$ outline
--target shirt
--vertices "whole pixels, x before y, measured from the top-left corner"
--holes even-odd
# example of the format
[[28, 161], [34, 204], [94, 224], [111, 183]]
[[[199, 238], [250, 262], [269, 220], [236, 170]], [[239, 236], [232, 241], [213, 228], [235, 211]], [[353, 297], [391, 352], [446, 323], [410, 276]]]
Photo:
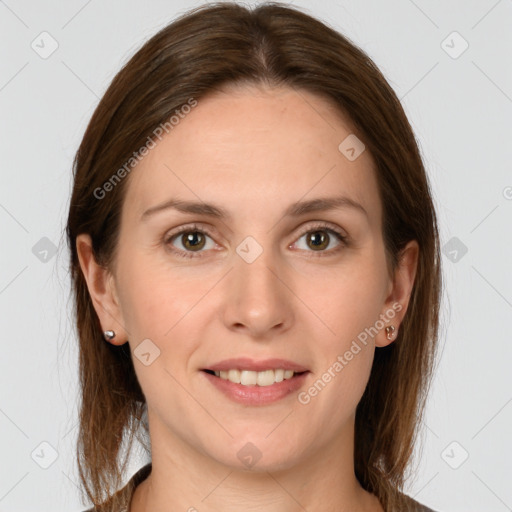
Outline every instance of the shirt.
[[[116, 493], [116, 497], [121, 499], [122, 505], [120, 510], [115, 512], [128, 512], [131, 501], [136, 487], [150, 474], [152, 468], [152, 464], [151, 462], [138, 470], [124, 487]], [[399, 511], [400, 512], [435, 512], [435, 511], [420, 503], [408, 496], [404, 495], [407, 502], [407, 510]], [[108, 509], [109, 501], [100, 508], [91, 508], [83, 512], [101, 512]]]

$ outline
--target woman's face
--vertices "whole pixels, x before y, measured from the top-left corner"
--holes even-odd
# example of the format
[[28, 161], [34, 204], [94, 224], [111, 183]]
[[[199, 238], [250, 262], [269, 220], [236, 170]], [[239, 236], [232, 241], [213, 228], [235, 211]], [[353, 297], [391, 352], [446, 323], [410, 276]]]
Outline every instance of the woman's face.
[[[283, 469], [344, 447], [350, 453], [354, 415], [370, 375], [375, 346], [388, 344], [384, 326], [400, 326], [414, 277], [412, 266], [394, 282], [387, 270], [382, 234], [382, 208], [370, 153], [357, 145], [350, 127], [327, 101], [307, 92], [284, 88], [265, 90], [248, 87], [228, 90], [200, 100], [146, 156], [131, 173], [122, 213], [118, 251], [112, 282], [112, 303], [106, 295], [97, 310], [104, 329], [115, 329], [119, 342], [129, 341], [137, 376], [147, 400], [153, 447], [172, 453], [175, 447], [230, 466]], [[268, 386], [237, 384], [206, 372], [224, 364], [224, 370], [258, 369], [287, 369], [287, 364], [304, 373]], [[281, 372], [240, 373], [243, 382], [269, 383], [285, 377]], [[157, 208], [171, 201], [197, 204], [187, 212], [171, 207]], [[339, 201], [336, 207], [312, 208], [320, 198]], [[250, 364], [228, 360], [246, 358]], [[286, 362], [264, 362], [280, 358]], [[228, 375], [236, 381], [236, 370]]]

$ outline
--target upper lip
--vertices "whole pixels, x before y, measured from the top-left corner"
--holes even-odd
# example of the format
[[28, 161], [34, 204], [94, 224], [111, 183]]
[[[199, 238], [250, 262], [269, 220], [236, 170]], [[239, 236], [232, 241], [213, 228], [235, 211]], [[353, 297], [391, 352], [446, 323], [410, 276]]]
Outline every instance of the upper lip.
[[291, 370], [297, 373], [309, 371], [307, 368], [292, 361], [278, 358], [267, 359], [258, 361], [245, 357], [233, 358], [224, 360], [212, 365], [205, 369], [213, 371], [227, 371], [233, 369], [253, 371], [263, 371], [271, 369], [278, 369]]

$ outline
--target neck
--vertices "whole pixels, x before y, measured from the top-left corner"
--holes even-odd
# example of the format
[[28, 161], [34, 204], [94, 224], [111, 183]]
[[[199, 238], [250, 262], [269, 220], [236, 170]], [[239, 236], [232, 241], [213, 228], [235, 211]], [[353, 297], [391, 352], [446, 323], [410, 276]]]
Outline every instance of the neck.
[[353, 461], [354, 418], [332, 443], [301, 458], [291, 467], [275, 467], [258, 470], [258, 463], [251, 469], [244, 470], [222, 464], [194, 448], [184, 440], [169, 433], [162, 424], [150, 420], [150, 429], [152, 452], [152, 472], [137, 488], [133, 496], [130, 512], [167, 512], [171, 510], [181, 510], [189, 512], [238, 512], [242, 510], [273, 512], [295, 512], [300, 511], [321, 512], [384, 512], [376, 497], [363, 489], [355, 477]]

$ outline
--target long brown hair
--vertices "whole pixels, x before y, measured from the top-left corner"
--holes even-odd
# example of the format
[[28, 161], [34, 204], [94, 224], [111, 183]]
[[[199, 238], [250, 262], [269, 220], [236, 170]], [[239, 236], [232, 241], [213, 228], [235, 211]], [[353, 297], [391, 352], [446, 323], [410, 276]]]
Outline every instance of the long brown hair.
[[97, 505], [114, 494], [121, 485], [121, 472], [125, 470], [128, 454], [122, 464], [119, 458], [127, 442], [128, 452], [142, 424], [147, 441], [147, 426], [143, 419], [145, 399], [135, 374], [128, 343], [117, 347], [105, 342], [77, 256], [76, 237], [83, 232], [91, 235], [95, 259], [108, 269], [114, 264], [120, 224], [120, 214], [129, 176], [110, 187], [107, 200], [98, 200], [98, 190], [144, 145], [157, 128], [193, 98], [198, 101], [208, 93], [228, 84], [257, 84], [281, 86], [312, 92], [334, 102], [351, 123], [376, 163], [378, 185], [383, 207], [383, 235], [389, 268], [395, 270], [402, 249], [409, 240], [417, 240], [420, 248], [416, 277], [407, 313], [394, 343], [376, 350], [369, 382], [356, 411], [354, 463], [356, 476], [363, 487], [378, 497], [386, 511], [402, 509], [405, 498], [401, 491], [414, 447], [435, 362], [438, 333], [441, 280], [438, 226], [430, 188], [415, 136], [397, 96], [371, 59], [347, 38], [320, 21], [296, 9], [278, 3], [264, 4], [252, 10], [234, 3], [217, 3], [195, 8], [173, 22], [149, 39], [117, 74], [95, 110], [74, 160], [74, 181], [67, 226], [72, 282], [79, 346], [79, 377], [81, 386], [77, 459], [83, 495]]

